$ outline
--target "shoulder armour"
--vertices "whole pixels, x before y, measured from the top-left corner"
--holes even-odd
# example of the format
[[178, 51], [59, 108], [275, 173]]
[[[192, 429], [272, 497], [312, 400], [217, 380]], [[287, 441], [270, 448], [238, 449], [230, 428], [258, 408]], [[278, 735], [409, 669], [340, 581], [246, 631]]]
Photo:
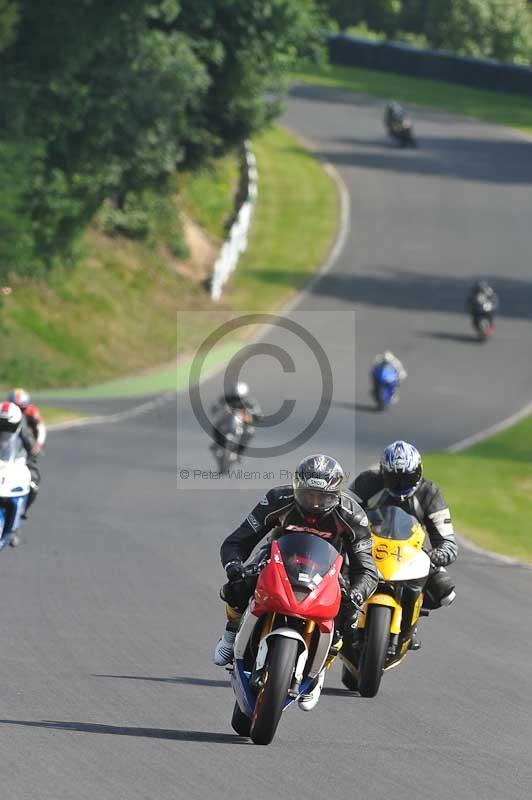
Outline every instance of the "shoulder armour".
[[[265, 496], [260, 500], [261, 504], [272, 506], [274, 509], [276, 506], [285, 505], [294, 500], [293, 488], [290, 484], [274, 487], [269, 490]], [[264, 504], [263, 499], [268, 502]]]
[[368, 524], [368, 520], [365, 512], [357, 501], [355, 496], [350, 490], [345, 490], [341, 492], [340, 505], [340, 510], [343, 516], [360, 525], [367, 526]]

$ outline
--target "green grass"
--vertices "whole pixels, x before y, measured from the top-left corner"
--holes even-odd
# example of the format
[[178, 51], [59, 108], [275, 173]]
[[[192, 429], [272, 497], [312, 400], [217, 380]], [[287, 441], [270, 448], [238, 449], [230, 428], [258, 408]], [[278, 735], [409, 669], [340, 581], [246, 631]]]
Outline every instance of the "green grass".
[[530, 533], [530, 521], [532, 517], [532, 416], [460, 454], [428, 454], [424, 459], [425, 474], [440, 484], [450, 505], [456, 529], [481, 546], [490, 550], [532, 562], [532, 537]]
[[80, 412], [49, 406], [39, 406], [39, 407], [47, 425], [52, 425], [58, 423], [83, 418], [86, 414]]
[[235, 199], [239, 182], [239, 161], [235, 155], [231, 154], [212, 163], [198, 172], [192, 173], [186, 173], [179, 177], [180, 199], [183, 210], [203, 229], [218, 240], [224, 240], [227, 230], [227, 225], [233, 213], [235, 205]]
[[358, 93], [380, 96], [384, 98], [440, 109], [453, 113], [471, 117], [520, 129], [527, 132], [532, 132], [532, 103], [530, 97], [486, 90], [477, 89], [430, 79], [405, 76], [394, 73], [360, 68], [328, 65], [324, 67], [303, 66], [292, 74], [293, 81], [304, 82], [350, 90]]
[[258, 161], [259, 189], [248, 249], [242, 258], [230, 287], [229, 301], [237, 311], [259, 311], [279, 307], [307, 281], [310, 275], [325, 259], [337, 228], [339, 211], [337, 191], [333, 181], [316, 159], [289, 134], [278, 128], [274, 128], [255, 140], [253, 146]]
[[[259, 196], [253, 220], [248, 250], [218, 305], [211, 301], [204, 285], [206, 273], [198, 274], [197, 265], [178, 262], [167, 243], [146, 243], [106, 235], [93, 226], [83, 239], [84, 256], [73, 269], [55, 269], [46, 282], [12, 280], [12, 294], [0, 297], [0, 332], [3, 346], [0, 352], [0, 372], [2, 386], [21, 384], [48, 391], [47, 396], [81, 396], [79, 391], [52, 391], [60, 387], [92, 387], [91, 396], [142, 394], [173, 389], [186, 372], [185, 365], [175, 375], [174, 356], [193, 351], [212, 328], [213, 310], [228, 318], [244, 310], [267, 311], [279, 306], [305, 282], [311, 272], [323, 261], [336, 231], [338, 205], [335, 184], [313, 157], [287, 133], [273, 128], [254, 142], [259, 171]], [[237, 179], [237, 160], [235, 155], [221, 160], [219, 173], [215, 168], [184, 178], [179, 204], [216, 239], [222, 236], [233, 209]], [[218, 354], [222, 359], [227, 348], [233, 352], [239, 343], [225, 342]], [[175, 326], [185, 310], [186, 324]]]

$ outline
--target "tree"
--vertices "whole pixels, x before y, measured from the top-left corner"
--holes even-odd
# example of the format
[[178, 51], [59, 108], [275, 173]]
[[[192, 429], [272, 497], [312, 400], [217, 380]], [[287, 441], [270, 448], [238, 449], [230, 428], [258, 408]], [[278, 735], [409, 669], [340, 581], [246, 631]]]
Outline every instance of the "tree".
[[299, 54], [314, 55], [319, 51], [319, 17], [314, 0], [217, 0], [216, 4], [208, 0], [181, 0], [181, 14], [176, 21], [177, 28], [190, 37], [196, 54], [207, 68], [210, 80], [209, 89], [193, 127], [194, 137], [187, 141], [188, 156], [192, 162], [240, 142], [268, 123], [279, 110], [279, 103], [266, 97], [267, 91], [280, 92], [284, 76]]
[[0, 0], [0, 52], [12, 43], [16, 35], [16, 30], [19, 19], [19, 8], [18, 3], [13, 0]]
[[519, 61], [530, 63], [532, 52], [532, 16], [526, 0], [455, 0], [451, 3], [446, 0], [427, 0], [427, 20], [425, 33], [432, 46], [474, 56], [482, 56], [494, 58], [504, 61]]
[[184, 36], [177, 31], [165, 34], [153, 27], [155, 19], [174, 20], [179, 6], [168, 0], [114, 0], [88, 0], [73, 7], [69, 0], [57, 0], [52, 4], [43, 4], [37, 0], [25, 0], [16, 40], [0, 57], [6, 79], [3, 109], [8, 133], [15, 141], [23, 131], [29, 131], [37, 153], [26, 202], [26, 212], [32, 220], [36, 247], [40, 256], [49, 260], [69, 247], [74, 237], [83, 229], [107, 195], [134, 190], [163, 180], [183, 157], [180, 142], [186, 137], [190, 111], [200, 106], [208, 84], [207, 74]]

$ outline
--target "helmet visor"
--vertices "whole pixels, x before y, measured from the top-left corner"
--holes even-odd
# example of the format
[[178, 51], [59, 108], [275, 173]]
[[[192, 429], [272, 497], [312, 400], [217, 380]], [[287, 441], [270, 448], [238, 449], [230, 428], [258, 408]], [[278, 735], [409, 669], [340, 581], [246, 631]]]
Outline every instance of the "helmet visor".
[[339, 498], [337, 493], [324, 491], [310, 488], [304, 486], [300, 486], [295, 488], [294, 496], [297, 503], [303, 510], [309, 513], [313, 513], [320, 514], [332, 510], [338, 503]]
[[383, 474], [384, 486], [393, 494], [398, 496], [410, 494], [413, 494], [421, 479], [422, 473], [422, 469], [420, 465], [414, 472], [389, 472], [383, 469]]

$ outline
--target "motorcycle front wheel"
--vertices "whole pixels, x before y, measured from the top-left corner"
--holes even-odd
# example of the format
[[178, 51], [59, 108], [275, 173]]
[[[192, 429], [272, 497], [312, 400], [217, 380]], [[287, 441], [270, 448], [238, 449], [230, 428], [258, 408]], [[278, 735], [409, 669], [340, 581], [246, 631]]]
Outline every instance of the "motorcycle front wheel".
[[257, 697], [254, 716], [251, 727], [250, 735], [253, 742], [260, 745], [267, 745], [272, 741], [276, 732], [294, 673], [298, 652], [298, 644], [296, 640], [280, 636], [273, 636], [268, 641], [269, 649], [265, 671], [265, 682]]
[[360, 676], [358, 690], [363, 697], [374, 697], [378, 692], [383, 674], [388, 646], [392, 611], [389, 607], [373, 605], [369, 608], [366, 626], [366, 638], [360, 664]]

